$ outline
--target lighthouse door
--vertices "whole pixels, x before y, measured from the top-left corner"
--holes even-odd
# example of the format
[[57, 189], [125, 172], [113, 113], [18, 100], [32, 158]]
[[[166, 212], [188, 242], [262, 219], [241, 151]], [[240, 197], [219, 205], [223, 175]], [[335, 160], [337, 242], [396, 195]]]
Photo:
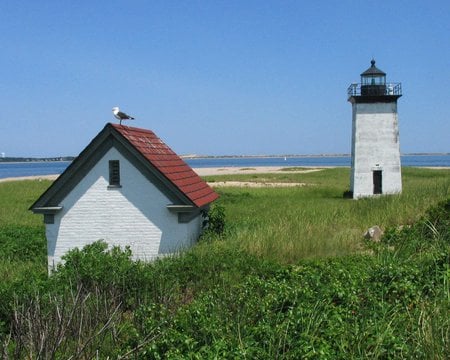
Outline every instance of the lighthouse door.
[[382, 171], [380, 170], [374, 170], [373, 173], [373, 193], [376, 194], [382, 194]]

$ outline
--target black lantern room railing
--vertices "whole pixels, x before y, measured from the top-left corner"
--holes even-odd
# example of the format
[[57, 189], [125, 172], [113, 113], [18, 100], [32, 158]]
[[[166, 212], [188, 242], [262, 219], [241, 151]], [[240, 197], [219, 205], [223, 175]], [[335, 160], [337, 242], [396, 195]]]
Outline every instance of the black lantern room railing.
[[348, 98], [355, 96], [402, 96], [402, 88], [401, 83], [376, 84], [369, 85], [354, 83], [349, 86], [347, 91], [348, 95]]

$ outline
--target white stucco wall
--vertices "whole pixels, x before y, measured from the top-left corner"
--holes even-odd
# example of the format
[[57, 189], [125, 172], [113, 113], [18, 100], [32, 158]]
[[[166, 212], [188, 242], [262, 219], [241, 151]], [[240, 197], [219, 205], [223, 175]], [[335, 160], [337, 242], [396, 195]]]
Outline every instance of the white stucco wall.
[[[160, 255], [174, 252], [191, 246], [199, 236], [201, 223], [201, 217], [195, 218], [188, 223], [179, 223], [177, 214], [171, 212], [165, 207], [172, 202], [150, 182], [127, 160], [116, 149], [112, 148], [107, 153], [61, 202], [62, 210], [54, 216], [54, 224], [46, 224], [46, 231], [48, 247], [48, 259], [49, 269], [61, 261], [61, 256], [71, 249], [76, 247], [81, 248], [85, 245], [101, 239], [105, 241], [110, 245], [130, 246], [135, 259], [151, 260]], [[109, 160], [120, 160], [121, 188], [108, 189], [109, 181]]]
[[394, 101], [390, 103], [353, 103], [353, 110], [352, 133], [352, 157], [351, 188], [354, 198], [372, 196], [374, 187], [373, 182], [373, 170], [382, 170], [382, 194], [393, 194], [402, 192], [399, 135], [397, 105]]

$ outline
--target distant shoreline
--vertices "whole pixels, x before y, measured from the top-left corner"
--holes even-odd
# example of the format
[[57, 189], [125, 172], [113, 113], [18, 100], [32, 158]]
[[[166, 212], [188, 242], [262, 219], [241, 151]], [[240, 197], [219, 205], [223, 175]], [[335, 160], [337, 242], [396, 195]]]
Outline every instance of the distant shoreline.
[[[228, 175], [249, 174], [274, 173], [304, 173], [339, 167], [341, 166], [303, 166], [299, 167], [281, 166], [257, 166], [246, 168], [248, 167], [235, 167], [226, 166], [222, 167], [192, 168], [200, 176]], [[28, 180], [36, 180], [40, 181], [45, 180], [56, 180], [61, 174], [51, 174], [49, 175], [44, 175], [24, 176], [18, 177], [0, 178], [0, 183], [4, 182]], [[434, 167], [419, 167], [424, 169], [449, 170], [449, 167]], [[350, 168], [347, 165], [346, 168]]]
[[0, 161], [0, 165], [3, 164], [22, 164], [45, 163], [60, 163], [67, 162], [71, 162], [74, 160], [61, 160], [57, 161]]
[[[272, 158], [322, 158], [345, 157], [351, 157], [351, 154], [296, 154], [274, 155], [208, 155], [186, 154], [179, 156], [183, 159], [191, 160], [202, 159], [259, 159]], [[37, 158], [32, 158], [10, 157], [0, 158], [0, 164], [5, 163], [30, 163], [53, 162], [72, 162], [77, 157], [67, 156], [63, 157]], [[400, 156], [450, 156], [449, 151], [444, 153], [404, 153]]]
[[64, 162], [71, 162], [76, 158], [74, 157], [50, 158], [21, 158], [13, 157], [15, 158], [10, 158], [4, 157], [6, 158], [0, 158], [0, 164], [5, 163], [11, 164], [14, 163], [20, 164], [23, 163], [40, 163], [47, 162], [45, 163]]
[[288, 154], [286, 155], [180, 155], [181, 158], [190, 160], [201, 159], [252, 159], [259, 158], [263, 159], [278, 158], [321, 158], [328, 157], [326, 158], [335, 157], [350, 157], [350, 154], [304, 154], [300, 155]]
[[[196, 155], [181, 155], [180, 157], [184, 159], [194, 160], [195, 159], [241, 159], [268, 158], [321, 158], [344, 157], [351, 157], [351, 154], [297, 154], [275, 155]], [[405, 153], [400, 156], [449, 156], [450, 153]]]

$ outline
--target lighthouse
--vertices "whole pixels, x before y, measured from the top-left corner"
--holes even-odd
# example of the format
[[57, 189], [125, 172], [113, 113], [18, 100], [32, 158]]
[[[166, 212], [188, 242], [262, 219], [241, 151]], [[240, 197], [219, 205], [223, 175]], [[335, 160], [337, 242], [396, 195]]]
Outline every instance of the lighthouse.
[[401, 193], [402, 188], [400, 154], [397, 101], [402, 95], [401, 83], [386, 83], [386, 74], [375, 66], [375, 60], [372, 60], [369, 68], [360, 75], [362, 82], [351, 84], [348, 89], [348, 100], [352, 105], [352, 141], [350, 190], [354, 199], [385, 194], [394, 194]]

